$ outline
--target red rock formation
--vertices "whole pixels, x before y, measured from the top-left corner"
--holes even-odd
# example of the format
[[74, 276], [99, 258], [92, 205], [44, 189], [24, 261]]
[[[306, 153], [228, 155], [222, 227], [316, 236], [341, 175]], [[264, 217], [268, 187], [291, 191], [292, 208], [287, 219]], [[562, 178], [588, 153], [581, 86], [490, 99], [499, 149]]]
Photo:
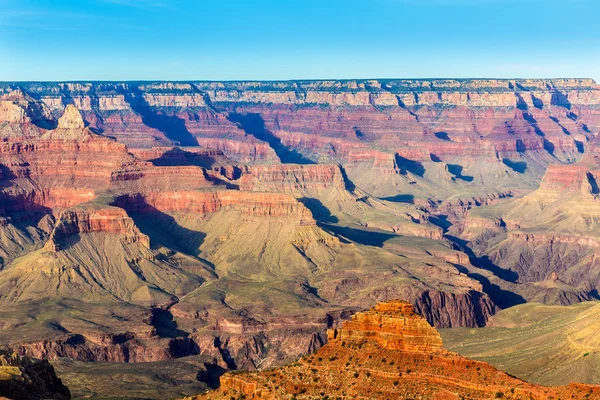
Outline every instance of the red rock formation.
[[130, 212], [152, 212], [158, 210], [164, 212], [179, 212], [184, 211], [203, 215], [216, 212], [222, 209], [232, 209], [249, 216], [282, 218], [289, 218], [302, 224], [314, 224], [315, 222], [310, 212], [307, 208], [292, 197], [284, 194], [242, 192], [229, 190], [227, 191], [203, 192], [164, 192], [122, 196], [114, 204], [125, 209]]
[[[329, 342], [333, 344], [359, 344], [365, 342], [371, 342], [382, 349], [415, 352], [438, 352], [442, 346], [442, 339], [438, 332], [423, 319], [414, 314], [412, 304], [399, 302], [378, 303], [370, 312], [354, 314], [350, 321], [345, 322], [342, 328], [328, 331]], [[398, 318], [399, 314], [405, 318]]]
[[561, 193], [564, 192], [580, 192], [582, 189], [582, 185], [587, 179], [587, 174], [590, 170], [584, 166], [572, 165], [550, 165], [548, 168], [540, 186], [540, 189]]
[[96, 197], [96, 193], [90, 189], [62, 188], [54, 188], [26, 191], [16, 191], [12, 193], [9, 191], [5, 191], [0, 194], [2, 200], [1, 209], [3, 214], [10, 212], [50, 210], [59, 210], [69, 208], [90, 201]]
[[146, 247], [150, 248], [150, 241], [149, 237], [141, 233], [132, 220], [123, 209], [114, 207], [95, 210], [77, 209], [63, 211], [60, 215], [52, 232], [45, 246], [46, 250], [55, 252], [61, 249], [60, 244], [65, 238], [77, 234], [82, 234], [96, 232], [102, 232], [114, 234], [124, 235], [123, 240], [127, 243], [140, 243]]
[[566, 396], [582, 399], [600, 395], [600, 386], [573, 384], [563, 387], [545, 387], [527, 383], [498, 370], [486, 363], [470, 360], [443, 349], [440, 334], [412, 311], [412, 307], [406, 303], [394, 301], [380, 304], [369, 311], [357, 314], [340, 328], [331, 330], [328, 334], [330, 342], [314, 354], [282, 368], [256, 373], [226, 374], [221, 377], [220, 389], [192, 399], [222, 399], [239, 396], [251, 399], [276, 399], [288, 397], [307, 398], [316, 397], [325, 393], [329, 396], [382, 399], [406, 397], [428, 399], [447, 399], [470, 398], [476, 399], [503, 398], [516, 399], [529, 398], [538, 400]]
[[241, 190], [258, 190], [277, 193], [287, 193], [299, 190], [306, 189], [317, 191], [332, 188], [345, 189], [345, 182], [338, 165], [306, 165], [284, 164], [282, 165], [255, 165], [245, 166], [242, 170], [242, 177], [238, 182]]
[[241, 162], [275, 162], [279, 160], [274, 151], [265, 143], [252, 138], [245, 138], [242, 140], [235, 138], [230, 138], [196, 137], [199, 144], [204, 147], [221, 150], [225, 154], [235, 160]]

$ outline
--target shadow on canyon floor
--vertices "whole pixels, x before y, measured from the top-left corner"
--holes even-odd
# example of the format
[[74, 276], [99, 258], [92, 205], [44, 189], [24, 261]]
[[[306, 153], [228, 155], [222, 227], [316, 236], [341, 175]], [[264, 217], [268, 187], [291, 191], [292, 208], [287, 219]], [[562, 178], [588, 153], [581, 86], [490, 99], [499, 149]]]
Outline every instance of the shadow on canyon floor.
[[238, 123], [243, 130], [248, 134], [251, 135], [260, 140], [268, 143], [278, 156], [282, 163], [303, 164], [316, 164], [316, 162], [306, 157], [294, 150], [287, 147], [282, 143], [281, 139], [277, 137], [270, 131], [266, 128], [264, 120], [260, 114], [256, 113], [251, 113], [243, 114], [233, 112], [229, 114], [228, 119], [233, 122]]
[[372, 230], [364, 229], [359, 229], [318, 222], [317, 225], [328, 233], [344, 239], [364, 245], [382, 247], [386, 241], [400, 236], [395, 234]]
[[206, 238], [206, 234], [202, 232], [189, 229], [182, 226], [171, 216], [155, 209], [145, 213], [133, 212], [128, 212], [128, 215], [133, 219], [135, 224], [140, 230], [143, 233], [149, 237], [153, 248], [159, 245], [161, 245], [179, 252], [196, 258], [209, 266], [214, 270], [214, 265], [210, 262], [200, 256], [200, 247]]
[[381, 197], [378, 199], [386, 201], [399, 203], [414, 204], [414, 200], [415, 196], [411, 194], [401, 194], [397, 195], [388, 197]]
[[336, 216], [332, 215], [330, 211], [319, 199], [313, 198], [304, 197], [297, 200], [300, 202], [310, 210], [313, 216], [317, 221], [327, 223], [336, 223], [340, 221]]
[[169, 139], [177, 144], [184, 146], [198, 146], [199, 144], [196, 138], [189, 132], [183, 119], [175, 115], [168, 115], [150, 106], [144, 97], [142, 91], [138, 89], [133, 89], [130, 91], [123, 91], [122, 93], [127, 101], [135, 112], [141, 115], [144, 124], [160, 131]]
[[[497, 285], [490, 282], [488, 278], [478, 273], [471, 273], [463, 266], [455, 264], [455, 268], [481, 283], [484, 292], [487, 293], [494, 303], [502, 309], [525, 303], [526, 301], [523, 297], [516, 293], [503, 289]], [[468, 242], [462, 239], [449, 235], [445, 235], [457, 248], [467, 254], [472, 265], [478, 268], [489, 271], [499, 278], [510, 283], [515, 283], [518, 278], [518, 274], [512, 271], [504, 269], [496, 265], [487, 256], [477, 257], [474, 253], [468, 246]]]

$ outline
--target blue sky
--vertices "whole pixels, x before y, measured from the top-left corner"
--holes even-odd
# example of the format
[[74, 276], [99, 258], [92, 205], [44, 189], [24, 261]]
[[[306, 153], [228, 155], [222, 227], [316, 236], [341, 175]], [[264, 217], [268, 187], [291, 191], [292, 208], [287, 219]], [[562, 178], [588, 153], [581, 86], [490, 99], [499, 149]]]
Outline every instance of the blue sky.
[[591, 77], [600, 82], [600, 0], [590, 0], [219, 0], [0, 0], [0, 80], [127, 80], [146, 79], [187, 80], [278, 79], [431, 77]]

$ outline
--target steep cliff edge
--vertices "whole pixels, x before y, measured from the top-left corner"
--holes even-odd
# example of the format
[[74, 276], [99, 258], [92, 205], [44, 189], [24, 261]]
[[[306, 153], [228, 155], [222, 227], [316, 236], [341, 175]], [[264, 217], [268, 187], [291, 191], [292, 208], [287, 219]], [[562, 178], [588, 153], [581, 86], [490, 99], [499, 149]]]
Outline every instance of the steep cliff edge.
[[382, 399], [402, 396], [426, 399], [456, 399], [468, 397], [475, 399], [501, 398], [520, 399], [526, 398], [541, 399], [568, 395], [574, 398], [582, 399], [600, 395], [600, 387], [577, 384], [560, 387], [546, 387], [530, 384], [510, 376], [483, 362], [473, 361], [443, 349], [440, 334], [413, 311], [410, 304], [394, 301], [379, 304], [369, 311], [357, 314], [340, 328], [329, 331], [330, 342], [315, 353], [285, 367], [258, 373], [229, 373], [221, 376], [221, 386], [217, 391], [198, 396], [192, 399], [221, 399], [240, 396], [251, 399], [276, 399], [290, 397], [305, 399], [321, 396]]
[[56, 375], [53, 367], [46, 361], [34, 361], [26, 357], [22, 358], [15, 352], [6, 351], [0, 350], [0, 397], [4, 397], [15, 400], [44, 400], [48, 399], [61, 400], [68, 400], [72, 398], [69, 390]]

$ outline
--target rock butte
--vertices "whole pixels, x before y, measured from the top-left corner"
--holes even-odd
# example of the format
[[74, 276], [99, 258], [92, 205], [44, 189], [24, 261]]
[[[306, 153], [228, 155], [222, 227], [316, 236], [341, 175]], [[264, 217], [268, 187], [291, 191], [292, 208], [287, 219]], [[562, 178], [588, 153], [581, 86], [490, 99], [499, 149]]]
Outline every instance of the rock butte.
[[527, 399], [571, 398], [584, 399], [600, 396], [600, 386], [573, 384], [561, 387], [546, 387], [527, 383], [498, 370], [486, 363], [470, 360], [442, 348], [442, 341], [438, 332], [413, 311], [412, 305], [398, 300], [378, 304], [369, 311], [357, 313], [340, 328], [328, 331], [330, 342], [315, 353], [285, 367], [252, 373], [227, 373], [221, 377], [221, 387], [216, 391], [198, 396], [192, 399], [225, 399], [242, 397], [252, 399], [313, 398], [326, 395], [331, 398], [382, 398], [457, 399], [461, 398], [484, 399], [494, 398]]

